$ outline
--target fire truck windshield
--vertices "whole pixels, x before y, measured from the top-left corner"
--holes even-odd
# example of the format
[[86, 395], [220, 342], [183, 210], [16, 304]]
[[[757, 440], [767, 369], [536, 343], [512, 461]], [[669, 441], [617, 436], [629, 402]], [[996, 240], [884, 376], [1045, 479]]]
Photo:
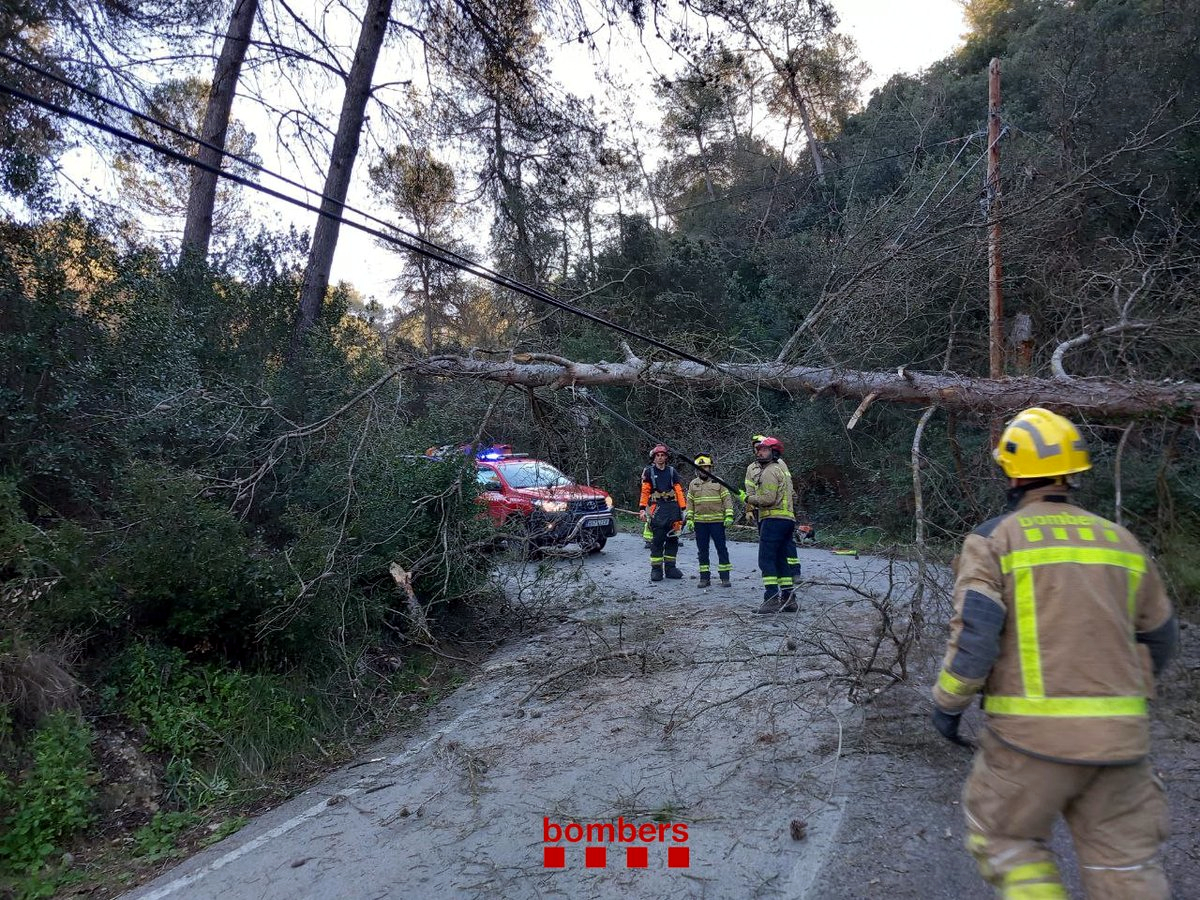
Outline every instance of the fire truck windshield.
[[531, 460], [512, 461], [501, 461], [496, 464], [511, 488], [517, 489], [554, 487], [570, 485], [574, 483], [570, 478], [548, 463]]

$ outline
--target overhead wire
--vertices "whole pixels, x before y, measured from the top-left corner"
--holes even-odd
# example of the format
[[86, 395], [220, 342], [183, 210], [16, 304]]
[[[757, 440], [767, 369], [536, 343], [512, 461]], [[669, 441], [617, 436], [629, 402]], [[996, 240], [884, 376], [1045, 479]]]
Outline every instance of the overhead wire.
[[[215, 152], [226, 158], [319, 198], [326, 199], [323, 193], [302, 183], [267, 168], [261, 164], [189, 133], [169, 123], [133, 108], [122, 102], [72, 81], [52, 71], [20, 58], [4, 50], [0, 50], [0, 59], [5, 59], [101, 103], [112, 107], [185, 140]], [[446, 256], [457, 259], [465, 264], [516, 283], [516, 279], [497, 272], [455, 251], [438, 245], [391, 222], [345, 203], [340, 203], [341, 208], [390, 229], [407, 238], [432, 248]], [[541, 289], [527, 285], [530, 289], [544, 293]]]
[[[341, 212], [334, 213], [250, 179], [104, 121], [78, 112], [1, 81], [0, 90], [47, 110], [169, 157], [183, 164], [207, 171], [225, 179], [361, 231], [401, 248], [451, 266], [479, 278], [650, 345], [719, 373], [724, 372], [719, 365], [691, 352], [573, 305], [546, 291], [499, 272], [388, 221], [343, 202], [337, 204]], [[333, 200], [322, 192], [170, 124], [1, 49], [0, 57], [103, 104], [114, 108], [187, 141], [324, 201]], [[978, 132], [826, 171], [843, 171], [907, 155], [911, 152], [966, 141], [959, 155]], [[738, 198], [788, 183], [783, 181], [772, 185], [670, 211], [669, 214]], [[389, 233], [346, 218], [347, 211], [388, 229]]]
[[[967, 139], [925, 197], [917, 209], [893, 239], [894, 244], [899, 242], [908, 226], [914, 222], [928, 202], [975, 137], [980, 136], [983, 132], [977, 131], [970, 135]], [[944, 199], [934, 206], [934, 210], [938, 207]]]
[[[487, 281], [551, 306], [719, 373], [724, 373], [720, 366], [698, 355], [575, 306], [546, 292], [489, 269], [427, 240], [402, 238], [291, 196], [246, 177], [210, 164], [160, 143], [37, 96], [0, 80], [0, 91], [54, 113], [159, 153], [180, 163], [207, 171], [220, 177], [305, 210], [327, 217], [391, 244], [461, 270]], [[263, 167], [255, 168], [284, 182], [295, 184]], [[201, 144], [199, 139], [177, 129], [171, 129], [180, 136]], [[387, 222], [384, 226], [408, 238], [408, 234]], [[325, 195], [301, 186], [303, 190], [329, 200]], [[344, 204], [337, 204], [343, 209], [351, 209]]]

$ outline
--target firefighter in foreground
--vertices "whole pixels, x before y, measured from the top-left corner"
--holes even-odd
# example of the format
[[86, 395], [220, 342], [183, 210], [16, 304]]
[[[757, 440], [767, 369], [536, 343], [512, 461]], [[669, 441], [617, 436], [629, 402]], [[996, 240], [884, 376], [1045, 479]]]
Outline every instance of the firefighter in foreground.
[[711, 586], [711, 573], [709, 549], [710, 539], [717, 549], [719, 581], [722, 587], [731, 587], [731, 566], [726, 539], [726, 528], [733, 524], [733, 505], [731, 491], [713, 479], [711, 473], [713, 461], [710, 455], [700, 455], [693, 460], [699, 474], [689, 484], [686, 498], [694, 529], [699, 561], [699, 587], [706, 588]]
[[[757, 528], [758, 522], [754, 508], [749, 506], [745, 506], [743, 512], [743, 517], [746, 525], [752, 525]], [[753, 452], [756, 449], [759, 443], [766, 438], [766, 435], [760, 434], [756, 434], [751, 437], [751, 448]], [[784, 473], [785, 477], [791, 482], [791, 476], [786, 461], [781, 457], [778, 461]]]
[[681, 478], [675, 468], [667, 464], [669, 456], [669, 449], [660, 443], [651, 450], [651, 465], [643, 469], [639, 510], [640, 519], [649, 523], [652, 535], [650, 551], [651, 557], [651, 581], [661, 581], [664, 577], [672, 579], [683, 578], [683, 573], [677, 566], [679, 535], [687, 516], [687, 505]]
[[764, 602], [756, 612], [763, 614], [797, 611], [798, 607], [793, 595], [795, 577], [799, 572], [799, 560], [794, 538], [793, 488], [790, 475], [782, 461], [783, 445], [776, 437], [763, 437], [755, 446], [755, 460], [747, 467], [744, 490], [739, 498], [749, 507], [754, 507], [759, 525], [759, 548], [758, 559], [764, 587]]
[[944, 737], [958, 744], [961, 715], [981, 691], [987, 723], [963, 796], [968, 846], [986, 880], [1007, 900], [1068, 898], [1048, 845], [1054, 820], [1062, 813], [1073, 836], [1087, 895], [1092, 899], [1164, 900], [1171, 895], [1158, 853], [1169, 829], [1166, 796], [1149, 763], [1148, 696], [1177, 644], [1178, 626], [1154, 563], [1129, 531], [1069, 502], [1070, 477], [1092, 467], [1078, 429], [1069, 420], [1041, 408], [1022, 411], [1006, 428], [993, 455], [1010, 481], [1009, 511], [981, 525], [965, 539], [957, 566], [949, 644], [934, 694], [933, 724]]

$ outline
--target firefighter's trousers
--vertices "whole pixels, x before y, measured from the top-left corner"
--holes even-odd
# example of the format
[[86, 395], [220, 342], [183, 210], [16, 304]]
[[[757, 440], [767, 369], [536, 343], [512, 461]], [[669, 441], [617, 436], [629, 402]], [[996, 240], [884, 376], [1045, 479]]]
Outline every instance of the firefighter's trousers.
[[1132, 765], [1094, 766], [1051, 762], [1014, 750], [986, 731], [962, 796], [967, 829], [966, 843], [985, 879], [997, 888], [997, 896], [1010, 900], [1067, 900], [1049, 844], [1053, 822], [1063, 814], [1074, 841], [1088, 900], [1169, 900], [1170, 892], [1158, 852], [1170, 829], [1165, 793], [1147, 760]]
[[711, 575], [709, 540], [715, 545], [718, 559], [718, 570], [721, 580], [729, 580], [732, 567], [727, 546], [725, 525], [721, 522], [697, 522], [694, 527], [699, 563], [699, 571], [702, 580], [708, 580]]
[[678, 535], [671, 536], [670, 532], [674, 529], [675, 522], [653, 519], [650, 525], [652, 534], [650, 555], [652, 567], [661, 567], [665, 565], [667, 569], [675, 569], [679, 545]]
[[793, 535], [795, 521], [781, 518], [763, 518], [759, 527], [759, 548], [758, 559], [764, 587], [764, 599], [770, 599], [781, 594], [791, 596], [794, 584], [794, 578], [799, 576], [799, 559]]

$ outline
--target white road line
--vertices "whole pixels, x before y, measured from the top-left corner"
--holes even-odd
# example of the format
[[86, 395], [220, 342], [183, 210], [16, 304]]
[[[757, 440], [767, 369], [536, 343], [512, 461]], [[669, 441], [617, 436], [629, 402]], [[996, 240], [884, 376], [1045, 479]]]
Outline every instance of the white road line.
[[[322, 801], [276, 827], [252, 840], [228, 852], [217, 859], [143, 896], [140, 900], [160, 900], [179, 890], [192, 884], [209, 874], [231, 863], [271, 841], [285, 834], [303, 822], [329, 807], [327, 799]], [[360, 792], [362, 788], [352, 787], [340, 792], [340, 796], [351, 796]]]
[[[328, 799], [324, 799], [292, 818], [197, 869], [143, 895], [132, 894], [139, 900], [161, 900], [235, 861], [294, 829], [298, 825], [329, 808]], [[416, 747], [393, 757], [385, 763], [385, 769], [401, 765], [420, 753], [437, 740], [456, 728], [473, 708], [469, 707]], [[339, 796], [348, 797], [363, 792], [365, 784], [375, 776], [368, 776], [360, 780], [360, 786], [353, 786], [338, 792]]]

